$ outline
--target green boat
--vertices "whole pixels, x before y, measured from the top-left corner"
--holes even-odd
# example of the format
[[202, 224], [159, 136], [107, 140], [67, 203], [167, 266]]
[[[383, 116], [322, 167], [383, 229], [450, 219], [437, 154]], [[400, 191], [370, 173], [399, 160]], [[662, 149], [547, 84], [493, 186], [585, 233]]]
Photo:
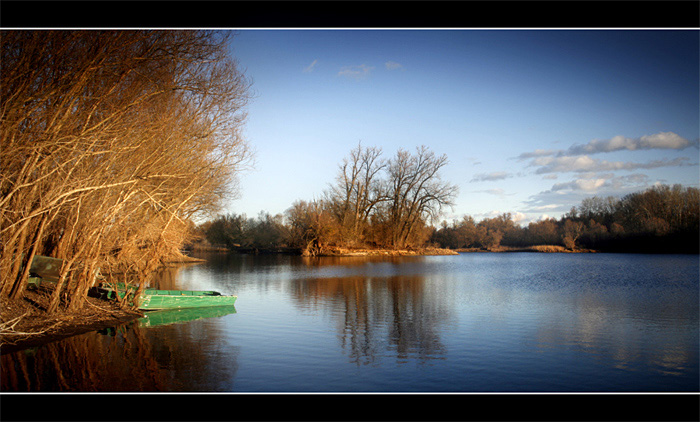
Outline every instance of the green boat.
[[[138, 304], [138, 308], [145, 311], [187, 308], [196, 308], [218, 306], [233, 306], [238, 296], [232, 295], [223, 295], [219, 292], [213, 291], [181, 290], [165, 290], [145, 288], [139, 296]], [[103, 297], [109, 299], [123, 299], [126, 294], [133, 300], [138, 286], [121, 286], [108, 283], [101, 283], [97, 290], [98, 294]]]

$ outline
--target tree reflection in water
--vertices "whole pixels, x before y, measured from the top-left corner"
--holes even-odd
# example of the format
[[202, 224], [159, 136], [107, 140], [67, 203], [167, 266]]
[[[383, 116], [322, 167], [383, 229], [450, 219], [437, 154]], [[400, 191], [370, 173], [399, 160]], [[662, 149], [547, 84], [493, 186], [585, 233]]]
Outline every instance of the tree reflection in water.
[[384, 277], [353, 276], [347, 277], [307, 278], [297, 280], [293, 292], [296, 302], [305, 307], [316, 307], [328, 304], [338, 322], [338, 329], [341, 346], [348, 351], [350, 361], [359, 365], [379, 364], [380, 359], [390, 356], [400, 363], [414, 358], [423, 364], [431, 360], [444, 358], [446, 348], [441, 341], [439, 331], [449, 317], [449, 311], [439, 294], [425, 291], [425, 277], [396, 275]]
[[36, 348], [2, 356], [2, 379], [3, 391], [134, 391], [160, 391], [168, 389], [172, 384], [154, 357], [149, 343], [144, 337], [143, 332], [128, 325], [123, 325], [118, 327], [68, 338]]
[[[101, 331], [72, 337], [36, 348], [1, 356], [2, 376], [2, 391], [31, 391], [54, 392], [62, 391], [105, 392], [136, 391], [144, 392], [163, 391], [200, 391], [218, 382], [223, 383], [234, 377], [237, 366], [236, 359], [228, 360], [225, 365], [209, 355], [212, 351], [210, 345], [218, 343], [216, 330], [207, 330], [205, 335], [196, 321], [189, 324], [178, 324], [147, 328], [139, 327], [138, 323], [127, 324]], [[208, 346], [206, 352], [201, 342], [206, 342]], [[193, 329], [199, 332], [192, 334]]]

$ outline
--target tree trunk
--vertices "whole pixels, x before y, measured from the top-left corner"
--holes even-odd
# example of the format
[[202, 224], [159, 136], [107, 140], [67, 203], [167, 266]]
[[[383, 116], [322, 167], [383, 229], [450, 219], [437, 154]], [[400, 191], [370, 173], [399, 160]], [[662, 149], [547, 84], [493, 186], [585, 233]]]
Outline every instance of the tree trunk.
[[10, 294], [10, 298], [16, 300], [22, 297], [24, 293], [30, 272], [31, 264], [43, 237], [43, 233], [49, 218], [48, 214], [44, 214], [34, 239], [31, 251], [25, 261], [25, 267], [20, 279], [16, 281], [14, 286]]

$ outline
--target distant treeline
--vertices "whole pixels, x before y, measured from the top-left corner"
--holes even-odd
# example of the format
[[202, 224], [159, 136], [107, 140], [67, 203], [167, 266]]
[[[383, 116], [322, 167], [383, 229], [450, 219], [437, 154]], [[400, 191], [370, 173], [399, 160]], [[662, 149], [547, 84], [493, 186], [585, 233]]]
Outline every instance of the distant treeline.
[[510, 212], [477, 222], [470, 215], [450, 223], [444, 220], [438, 228], [429, 223], [445, 205], [451, 205], [457, 188], [441, 181], [437, 170], [446, 163], [446, 156], [436, 157], [426, 148], [419, 148], [414, 156], [402, 150], [392, 159], [386, 162], [380, 159], [381, 149], [358, 146], [341, 165], [336, 181], [320, 200], [295, 202], [285, 213], [272, 216], [262, 211], [256, 218], [233, 214], [223, 215], [198, 227], [199, 235], [210, 244], [237, 250], [277, 251], [295, 249], [307, 255], [319, 254], [333, 248], [358, 248], [417, 249], [428, 246], [453, 249], [496, 250], [502, 247], [525, 247], [541, 245], [556, 245], [572, 250], [588, 249], [625, 252], [671, 252], [698, 253], [700, 196], [697, 188], [661, 185], [622, 197], [588, 197], [559, 219], [545, 219], [522, 227], [514, 222]]
[[431, 240], [441, 246], [454, 249], [469, 248], [493, 249], [502, 246], [518, 247], [540, 245], [560, 245], [569, 249], [584, 248], [612, 252], [659, 252], [698, 253], [700, 238], [699, 233], [700, 195], [698, 189], [690, 187], [659, 185], [640, 192], [630, 194], [618, 199], [614, 197], [593, 197], [584, 199], [580, 205], [573, 208], [559, 220], [549, 219], [530, 223], [527, 227], [520, 227], [513, 222], [509, 213], [476, 223], [472, 217], [464, 217], [461, 221], [443, 222], [442, 226], [434, 231]]

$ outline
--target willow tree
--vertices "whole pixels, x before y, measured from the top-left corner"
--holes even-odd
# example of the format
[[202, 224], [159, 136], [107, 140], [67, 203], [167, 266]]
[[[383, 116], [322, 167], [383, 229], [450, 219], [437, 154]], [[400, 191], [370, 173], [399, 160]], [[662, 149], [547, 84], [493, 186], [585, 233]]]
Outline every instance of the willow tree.
[[0, 168], [0, 298], [21, 298], [30, 262], [37, 253], [65, 260], [48, 311], [56, 311], [61, 297], [67, 297], [69, 308], [81, 307], [98, 268], [103, 272], [137, 272], [142, 289], [155, 267], [180, 249], [192, 218], [218, 209], [223, 198], [235, 194], [235, 177], [249, 159], [247, 145], [241, 134], [251, 84], [228, 53], [229, 37], [228, 33], [197, 31], [2, 31], [0, 74]]

